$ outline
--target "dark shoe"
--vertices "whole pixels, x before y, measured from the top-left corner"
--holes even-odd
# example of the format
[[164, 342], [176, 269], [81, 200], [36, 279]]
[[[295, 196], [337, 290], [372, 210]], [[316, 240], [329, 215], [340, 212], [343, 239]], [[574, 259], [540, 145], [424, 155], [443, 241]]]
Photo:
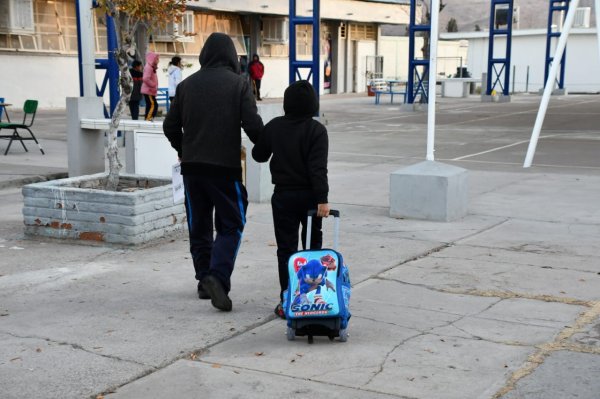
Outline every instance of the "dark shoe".
[[261, 101], [264, 99], [261, 98], [257, 98], [257, 101]]
[[209, 299], [211, 298], [209, 294], [203, 287], [203, 286], [201, 282], [199, 282], [197, 287], [198, 297], [201, 299]]
[[221, 282], [215, 277], [209, 275], [202, 280], [202, 285], [204, 289], [210, 296], [212, 305], [216, 308], [225, 311], [232, 311], [232, 303], [225, 290]]
[[285, 320], [286, 318], [285, 313], [281, 302], [276, 307], [274, 311], [275, 314], [280, 318]]

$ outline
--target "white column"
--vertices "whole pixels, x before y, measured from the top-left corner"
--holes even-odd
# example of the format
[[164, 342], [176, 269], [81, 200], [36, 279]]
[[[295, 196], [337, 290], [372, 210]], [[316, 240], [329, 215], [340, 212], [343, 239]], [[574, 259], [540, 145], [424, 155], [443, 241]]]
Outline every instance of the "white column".
[[537, 116], [532, 134], [523, 167], [527, 168], [531, 166], [539, 137], [541, 131], [556, 78], [561, 65], [560, 61], [564, 53], [568, 37], [573, 23], [579, 0], [573, 0], [570, 5], [567, 14], [563, 31], [560, 36], [554, 56], [554, 61], [552, 64], [545, 86], [539, 110]]
[[597, 39], [598, 51], [598, 55], [600, 58], [600, 0], [595, 0], [595, 6], [594, 4], [595, 11], [596, 23]]
[[80, 34], [82, 63], [83, 85], [83, 91], [84, 97], [97, 97], [96, 90], [95, 68], [94, 21], [95, 14], [92, 5], [92, 0], [76, 0], [79, 1], [80, 14]]
[[427, 141], [427, 152], [426, 159], [429, 161], [434, 161], [435, 123], [436, 95], [437, 73], [437, 56], [439, 21], [439, 0], [431, 0], [430, 7], [431, 20], [430, 25], [430, 46], [429, 53], [430, 55], [429, 70], [428, 103], [428, 118]]

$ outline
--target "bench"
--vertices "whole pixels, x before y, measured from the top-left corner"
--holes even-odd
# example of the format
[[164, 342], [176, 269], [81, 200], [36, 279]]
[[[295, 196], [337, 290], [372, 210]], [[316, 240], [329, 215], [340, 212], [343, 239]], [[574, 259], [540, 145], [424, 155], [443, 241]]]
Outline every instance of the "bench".
[[165, 107], [167, 112], [169, 111], [170, 105], [170, 100], [168, 92], [168, 88], [158, 88], [156, 97], [157, 103], [160, 107], [161, 105]]
[[380, 104], [380, 98], [382, 94], [390, 94], [390, 103], [393, 103], [394, 95], [403, 95], [403, 102], [407, 101], [406, 100], [406, 90], [402, 90], [401, 89], [394, 87], [403, 82], [399, 81], [380, 79], [373, 79], [371, 82], [371, 86], [372, 90], [375, 94], [375, 103], [376, 105]]

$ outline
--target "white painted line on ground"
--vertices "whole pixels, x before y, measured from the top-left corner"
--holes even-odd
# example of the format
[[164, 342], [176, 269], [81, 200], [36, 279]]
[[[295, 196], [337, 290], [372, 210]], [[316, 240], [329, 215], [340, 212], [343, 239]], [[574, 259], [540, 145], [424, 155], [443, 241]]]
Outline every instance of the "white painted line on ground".
[[[497, 151], [503, 149], [512, 147], [523, 144], [529, 142], [529, 140], [523, 140], [518, 142], [499, 147], [494, 148], [484, 151], [459, 157], [451, 159], [453, 161], [457, 161], [489, 153]], [[542, 136], [539, 138], [547, 138], [559, 136], [562, 134], [553, 134], [555, 135], [550, 135]]]
[[[499, 118], [507, 118], [511, 116], [525, 114], [537, 114], [537, 108], [535, 109], [527, 110], [516, 112], [509, 113], [505, 114], [498, 114], [486, 117], [472, 119], [466, 120], [460, 122], [445, 124], [440, 125], [446, 126], [461, 125], [469, 123]], [[574, 106], [597, 102], [591, 100], [589, 101], [584, 101], [572, 104], [564, 104], [549, 106], [547, 110], [553, 110], [559, 108]], [[504, 104], [509, 104], [508, 102]]]
[[[561, 165], [541, 164], [535, 164], [534, 167], [546, 167], [560, 169], [571, 169], [569, 168], [575, 169], [596, 170], [600, 170], [600, 167], [590, 166]], [[522, 162], [505, 162], [495, 161], [475, 160], [463, 159], [456, 162], [480, 163], [485, 164], [491, 164], [513, 166], [517, 166], [522, 167]], [[453, 159], [440, 159], [440, 161], [456, 161]]]
[[405, 159], [414, 158], [416, 157], [408, 156], [394, 156], [375, 154], [362, 153], [342, 152], [330, 152], [330, 154], [337, 155], [345, 155], [356, 156], [369, 157], [386, 158]]

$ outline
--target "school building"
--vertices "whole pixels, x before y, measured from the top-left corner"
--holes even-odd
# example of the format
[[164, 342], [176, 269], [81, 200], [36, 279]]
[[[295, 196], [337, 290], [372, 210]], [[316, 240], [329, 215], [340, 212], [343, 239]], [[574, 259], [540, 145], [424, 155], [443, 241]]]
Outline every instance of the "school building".
[[[79, 96], [77, 52], [76, 2], [69, 0], [0, 0], [0, 96], [15, 104], [20, 104], [27, 98], [37, 98], [43, 108], [64, 108], [66, 97]], [[408, 71], [408, 40], [404, 28], [409, 22], [410, 0], [321, 0], [321, 94], [365, 92], [370, 77], [406, 79]], [[150, 41], [150, 49], [162, 55], [158, 73], [161, 88], [167, 85], [166, 67], [171, 57], [177, 54], [184, 59], [184, 78], [199, 69], [198, 56], [205, 40], [212, 32], [225, 32], [233, 39], [240, 57], [259, 54], [266, 68], [261, 91], [264, 97], [281, 97], [288, 82], [289, 27], [288, 22], [289, 2], [284, 0], [189, 0], [184, 17], [180, 23], [153, 32]], [[447, 76], [455, 71], [460, 62], [466, 64], [466, 42], [455, 41], [444, 44], [446, 61], [441, 65], [440, 73]], [[105, 14], [97, 8], [94, 23], [97, 58], [106, 58], [107, 47]], [[297, 29], [297, 53], [299, 58], [312, 56], [312, 30], [306, 25]], [[298, 1], [298, 15], [311, 15], [312, 0]], [[391, 26], [397, 27], [391, 35], [385, 31]], [[98, 71], [97, 81], [101, 82], [104, 71]]]

